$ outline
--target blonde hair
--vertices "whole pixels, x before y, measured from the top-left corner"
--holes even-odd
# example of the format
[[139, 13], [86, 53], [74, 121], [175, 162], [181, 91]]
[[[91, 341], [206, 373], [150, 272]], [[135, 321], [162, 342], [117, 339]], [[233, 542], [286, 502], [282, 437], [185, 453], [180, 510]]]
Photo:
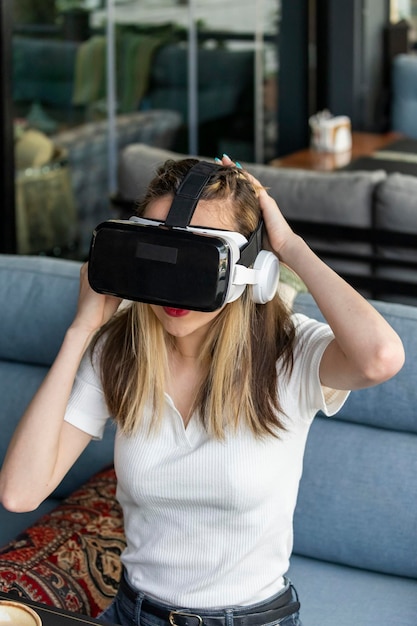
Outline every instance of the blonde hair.
[[[246, 424], [255, 436], [276, 435], [284, 428], [278, 394], [277, 377], [291, 370], [295, 331], [287, 308], [278, 295], [269, 303], [262, 305], [254, 304], [248, 287], [241, 297], [225, 306], [212, 321], [199, 357], [205, 376], [197, 392], [193, 408], [199, 415], [207, 431], [218, 439], [224, 438], [227, 429], [235, 430]], [[173, 339], [165, 330], [150, 306], [144, 303], [134, 302], [114, 316], [98, 333], [93, 348], [101, 336], [104, 340], [100, 357], [102, 384], [108, 408], [123, 431], [128, 435], [134, 433], [143, 418], [146, 406], [152, 411], [151, 429], [159, 424], [163, 415], [169, 351], [173, 346]], [[203, 191], [202, 199], [218, 202], [228, 215], [233, 211], [237, 230], [246, 236], [256, 228], [260, 214], [257, 191], [244, 173], [236, 167], [219, 167]], [[150, 185], [144, 198], [138, 205], [138, 213], [143, 214], [152, 200], [175, 192], [185, 174], [196, 161], [192, 159], [166, 162]], [[276, 363], [279, 359], [283, 366], [278, 372]]]

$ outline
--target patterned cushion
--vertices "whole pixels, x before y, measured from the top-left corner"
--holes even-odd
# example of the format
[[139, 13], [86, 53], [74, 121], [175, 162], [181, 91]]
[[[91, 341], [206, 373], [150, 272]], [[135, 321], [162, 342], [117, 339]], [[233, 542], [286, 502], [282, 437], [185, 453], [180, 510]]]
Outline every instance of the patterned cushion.
[[125, 545], [122, 512], [115, 498], [116, 479], [113, 467], [108, 467], [95, 475], [82, 487], [77, 490], [60, 505], [0, 550], [0, 591], [17, 593], [23, 598], [94, 617], [107, 607], [116, 592], [121, 574], [120, 555]]

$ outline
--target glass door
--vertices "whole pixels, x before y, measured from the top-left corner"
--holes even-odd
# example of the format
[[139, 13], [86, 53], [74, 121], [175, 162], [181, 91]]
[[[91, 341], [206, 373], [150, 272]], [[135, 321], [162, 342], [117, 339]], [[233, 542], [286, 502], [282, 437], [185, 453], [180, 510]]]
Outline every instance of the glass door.
[[265, 162], [274, 157], [277, 135], [277, 37], [279, 0], [2, 0], [2, 13], [7, 9], [9, 33], [7, 38], [6, 20], [2, 24], [2, 41], [10, 53], [2, 56], [9, 77], [9, 113], [2, 111], [3, 127], [7, 127], [12, 150], [13, 167], [7, 180], [14, 180], [8, 215], [3, 211], [10, 232], [16, 232], [16, 251], [21, 254], [42, 254], [81, 259], [87, 259], [92, 230], [99, 222], [114, 216], [110, 197], [117, 191], [117, 167], [120, 153], [128, 144], [141, 143], [210, 158], [226, 153], [237, 160]]

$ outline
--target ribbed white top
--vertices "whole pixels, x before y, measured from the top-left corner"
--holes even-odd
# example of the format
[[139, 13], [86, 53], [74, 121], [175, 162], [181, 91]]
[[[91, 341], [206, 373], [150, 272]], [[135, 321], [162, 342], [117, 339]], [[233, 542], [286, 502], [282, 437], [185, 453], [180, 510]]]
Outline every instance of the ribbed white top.
[[[291, 376], [280, 381], [280, 400], [286, 416], [287, 431], [278, 439], [270, 437], [258, 441], [245, 428], [221, 442], [208, 437], [197, 416], [193, 416], [186, 428], [170, 397], [166, 395], [166, 411], [161, 429], [149, 437], [147, 430], [147, 419], [137, 434], [128, 438], [118, 433], [116, 438], [115, 463], [118, 480], [117, 496], [123, 508], [127, 547], [122, 558], [132, 584], [155, 598], [173, 605], [199, 608], [249, 604], [261, 601], [274, 594], [282, 587], [284, 575], [288, 568], [293, 539], [292, 521], [302, 469], [302, 460], [309, 427], [316, 412], [321, 409], [328, 415], [338, 411], [348, 393], [325, 389], [325, 395], [319, 383], [318, 368], [322, 353], [332, 337], [329, 327], [299, 315], [296, 319], [298, 327], [294, 369]], [[66, 417], [71, 423], [96, 437], [100, 437], [107, 415], [99, 381], [87, 357], [79, 370]]]

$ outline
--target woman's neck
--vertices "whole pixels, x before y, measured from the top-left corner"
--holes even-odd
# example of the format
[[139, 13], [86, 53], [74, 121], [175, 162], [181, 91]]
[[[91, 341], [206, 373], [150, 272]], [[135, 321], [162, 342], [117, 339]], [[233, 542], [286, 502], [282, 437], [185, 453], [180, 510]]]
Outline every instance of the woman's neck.
[[[167, 390], [181, 416], [186, 427], [191, 417], [197, 396], [204, 377], [205, 368], [201, 362], [199, 355], [183, 353], [175, 345], [169, 355], [169, 376], [167, 386]], [[186, 345], [186, 349], [189, 350], [190, 346]]]
[[193, 360], [197, 361], [200, 357], [204, 340], [207, 332], [202, 333], [197, 331], [195, 333], [182, 337], [174, 337], [173, 352], [180, 358], [186, 360]]

